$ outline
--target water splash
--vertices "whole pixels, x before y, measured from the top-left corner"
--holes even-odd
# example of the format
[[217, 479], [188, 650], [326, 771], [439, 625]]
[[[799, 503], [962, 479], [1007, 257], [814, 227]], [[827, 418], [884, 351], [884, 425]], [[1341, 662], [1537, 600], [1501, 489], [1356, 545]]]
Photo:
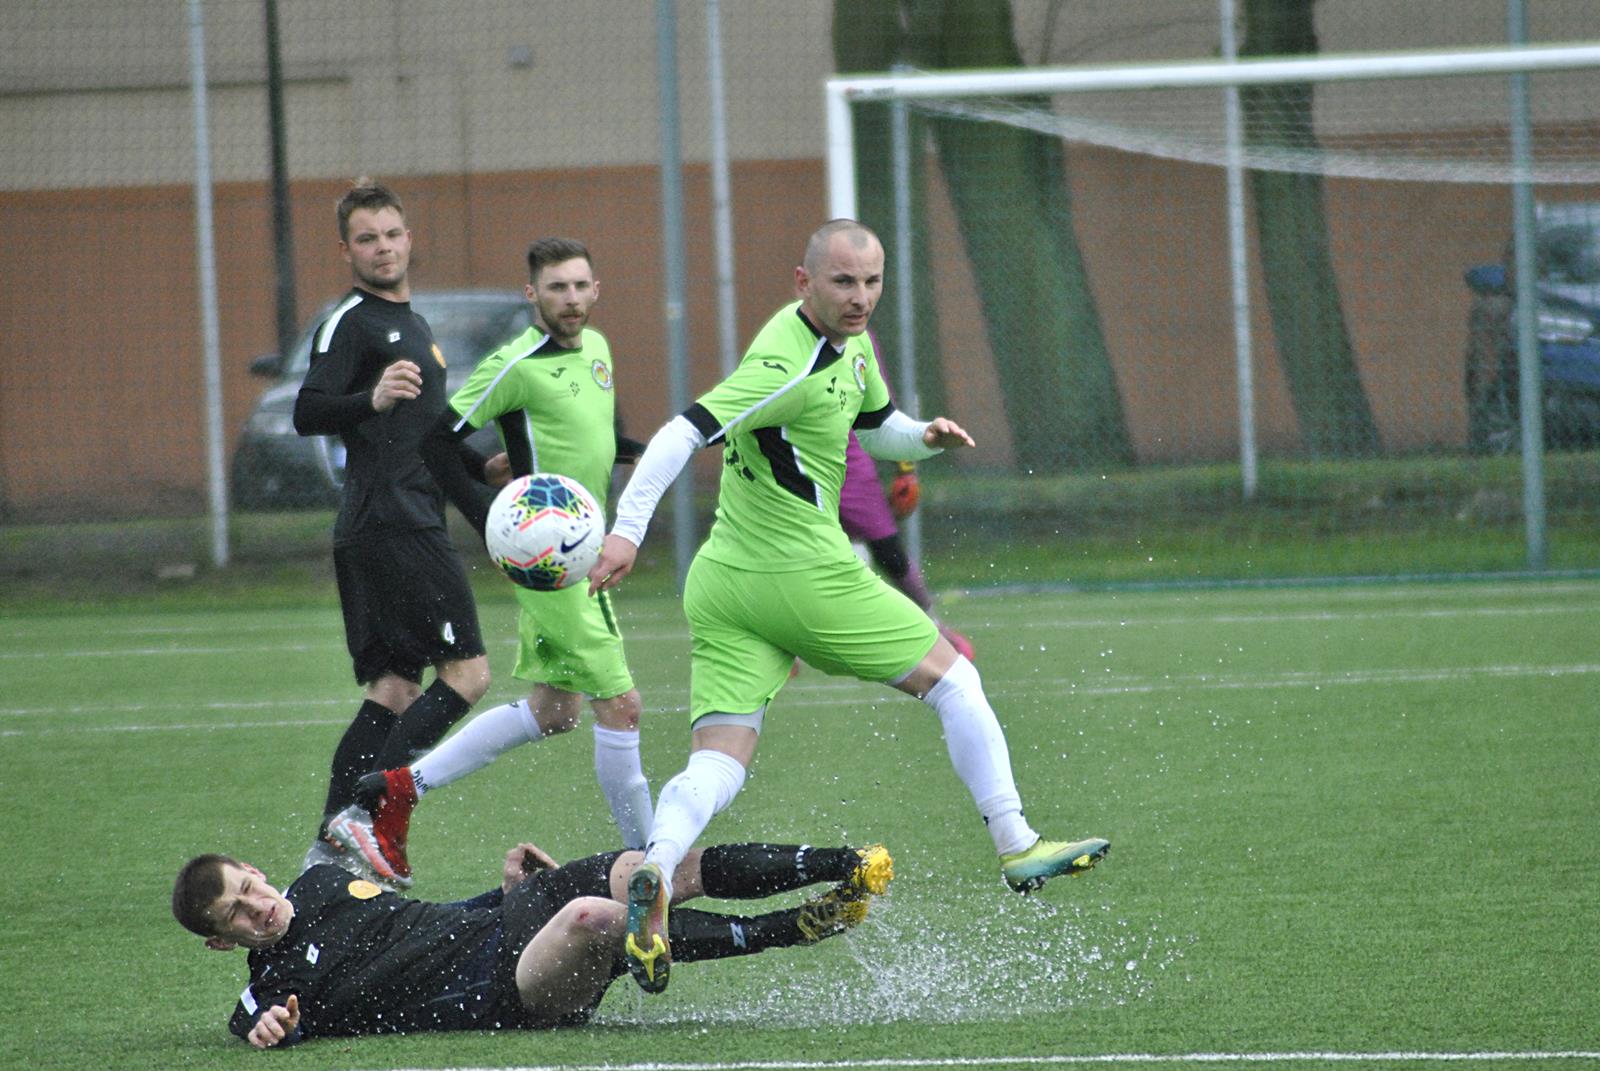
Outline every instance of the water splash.
[[1119, 917], [1109, 905], [1076, 901], [1057, 902], [1040, 895], [1025, 898], [975, 885], [934, 900], [898, 889], [874, 902], [871, 915], [856, 931], [828, 943], [832, 955], [796, 950], [779, 971], [762, 972], [762, 992], [742, 988], [734, 1001], [665, 1007], [657, 1001], [609, 1000], [597, 1021], [610, 1024], [679, 1023], [795, 1027], [878, 1025], [899, 1022], [943, 1023], [1005, 1020], [1080, 1007], [1121, 1006], [1148, 996], [1162, 981], [1182, 981], [1174, 967], [1193, 938], [1164, 932], [1159, 919], [1137, 921]]

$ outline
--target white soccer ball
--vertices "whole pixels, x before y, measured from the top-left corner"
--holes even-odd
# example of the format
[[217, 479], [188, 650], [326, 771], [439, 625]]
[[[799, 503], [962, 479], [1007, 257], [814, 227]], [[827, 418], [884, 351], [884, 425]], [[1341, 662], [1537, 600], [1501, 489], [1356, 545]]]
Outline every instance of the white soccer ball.
[[493, 560], [515, 584], [537, 591], [553, 591], [582, 582], [600, 554], [606, 522], [602, 507], [582, 485], [565, 475], [537, 473], [515, 479], [500, 490], [491, 506], [485, 530], [486, 545]]

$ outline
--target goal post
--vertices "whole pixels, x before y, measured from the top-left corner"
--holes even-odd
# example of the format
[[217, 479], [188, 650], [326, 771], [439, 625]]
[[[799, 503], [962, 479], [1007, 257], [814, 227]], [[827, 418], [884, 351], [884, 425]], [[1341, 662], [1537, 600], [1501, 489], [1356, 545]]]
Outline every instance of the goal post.
[[[1248, 173], [1258, 213], [1271, 191], [1266, 184], [1272, 175], [1306, 176], [1316, 190], [1305, 203], [1320, 206], [1324, 182], [1337, 186], [1337, 196], [1348, 199], [1351, 185], [1415, 183], [1413, 199], [1412, 215], [1425, 217], [1433, 199], [1428, 182], [1460, 188], [1546, 189], [1554, 201], [1588, 199], [1600, 204], [1600, 110], [1593, 103], [1600, 88], [1600, 41], [1512, 47], [1240, 59], [1145, 65], [845, 74], [826, 80], [826, 169], [829, 215], [859, 219], [856, 108], [873, 105], [890, 107], [896, 136], [874, 150], [886, 158], [871, 162], [903, 177], [908, 170], [905, 154], [937, 152], [949, 202], [937, 208], [944, 220], [919, 219], [914, 226], [948, 231], [947, 250], [967, 246], [968, 265], [956, 272], [977, 296], [976, 318], [988, 319], [992, 313], [979, 259], [970, 248], [980, 227], [964, 217], [951, 186], [949, 148], [933, 130], [952, 121], [1008, 126], [1058, 139], [1068, 150], [1142, 160], [1147, 171], [1196, 165], [1229, 175], [1228, 214], [1237, 216], [1241, 177]], [[1243, 500], [1255, 500], [1257, 407], [1252, 385], [1252, 315], [1263, 354], [1277, 346], [1277, 412], [1266, 417], [1279, 460], [1295, 454], [1284, 448], [1284, 424], [1300, 423], [1302, 457], [1323, 456], [1313, 431], [1316, 416], [1301, 405], [1309, 380], [1290, 353], [1307, 328], [1280, 317], [1282, 258], [1278, 257], [1276, 279], [1267, 255], [1281, 250], [1281, 212], [1278, 233], [1259, 215], [1254, 227], [1232, 218], [1226, 232], [1227, 258], [1217, 257], [1215, 274], [1228, 273], [1235, 304], [1228, 319], [1238, 355], [1228, 376], [1236, 385], [1233, 448]], [[1366, 353], [1347, 342], [1345, 356], [1356, 396], [1373, 389], [1367, 380], [1376, 374], [1384, 394], [1369, 439], [1360, 439], [1352, 453], [1376, 451], [1382, 457], [1450, 452], [1459, 414], [1413, 422], [1393, 411], [1416, 387], [1422, 371], [1403, 367], [1395, 352]], [[1492, 260], [1500, 250], [1465, 249], [1463, 222], [1430, 271], [1427, 319], [1459, 331], [1467, 317], [1450, 306], [1466, 297], [1460, 274], [1474, 262]], [[1350, 210], [1333, 235], [1307, 233], [1308, 244], [1318, 245], [1343, 279], [1317, 291], [1332, 296], [1322, 320], [1356, 318], [1364, 329], [1372, 295], [1356, 293], [1357, 314], [1341, 311], [1340, 292], [1380, 285], [1350, 278], [1350, 235], [1370, 225], [1350, 222]], [[1092, 208], [1096, 245], [1087, 252], [1091, 290], [1126, 295], [1126, 261], [1140, 256], [1137, 248], [1109, 253], [1107, 235], [1124, 229], [1125, 204]], [[1554, 94], [1531, 116], [1542, 135], [1519, 140], [1515, 104], [1504, 99], [1507, 87], [1538, 74], [1541, 88], [1565, 77], [1566, 99]], [[1185, 453], [1159, 438], [1146, 404], [1142, 441], [1135, 464], [1226, 460], [1214, 443]], [[901, 342], [906, 363], [939, 358], [937, 345], [909, 345], [913, 318], [905, 302], [889, 343]], [[1195, 218], [1194, 187], [1210, 188], [1190, 175], [1182, 221], [1168, 225], [1168, 233], [1198, 244]], [[1494, 247], [1512, 230], [1512, 219], [1484, 213], [1479, 205], [1470, 214], [1475, 235], [1493, 235]], [[1074, 186], [1071, 209], [1055, 215], [1076, 230], [1089, 180], [1076, 175], [1062, 180]], [[988, 359], [999, 367], [1004, 346], [1027, 347], [1022, 335], [1008, 342], [989, 324]], [[1522, 460], [1524, 488], [1543, 484], [1540, 452], [1530, 450]], [[1450, 407], [1437, 353], [1431, 371], [1434, 409]], [[1301, 106], [1304, 115], [1287, 114], [1277, 130], [1261, 128], [1262, 115], [1286, 99], [1285, 112]], [[904, 204], [864, 209], [882, 226], [904, 218]], [[1131, 358], [1108, 341], [1117, 382], [1124, 385]], [[1420, 562], [1406, 572], [1477, 572], [1479, 568]], [[907, 111], [932, 121], [919, 126], [915, 145], [903, 135]], [[1241, 92], [1257, 106], [1243, 124], [1237, 110]], [[1066, 359], [1066, 351], [1048, 348], [1032, 356], [1039, 362]], [[1012, 404], [1018, 388], [1001, 383], [999, 408]], [[913, 400], [915, 375], [902, 365], [899, 378]], [[1018, 438], [1011, 471], [1022, 473], [1025, 447]], [[1374, 106], [1392, 111], [1354, 117], [1354, 108]], [[1045, 304], [1060, 293], [1046, 288], [1032, 299]], [[1402, 315], [1402, 300], [1382, 313], [1392, 321]], [[1006, 229], [1012, 250], [1019, 250], [1019, 232], [1015, 227]], [[1391, 351], [1399, 328], [1391, 324], [1383, 342]], [[1122, 262], [1098, 279], [1094, 273], [1118, 257]], [[1126, 316], [1106, 330], [1127, 335]], [[939, 273], [931, 262], [919, 260], [915, 270]], [[1525, 568], [1542, 569], [1545, 563], [1530, 554]], [[979, 468], [991, 462], [963, 458], [960, 464]], [[1381, 235], [1385, 222], [1373, 219], [1369, 229]], [[1220, 218], [1225, 200], [1218, 196], [1213, 213]], [[1537, 360], [1520, 362], [1537, 376]], [[1253, 254], [1245, 247], [1252, 236], [1259, 245]], [[906, 247], [896, 222], [895, 242]], [[1396, 227], [1390, 244], [1404, 241]], [[1035, 229], [1040, 244], [1047, 232]]]

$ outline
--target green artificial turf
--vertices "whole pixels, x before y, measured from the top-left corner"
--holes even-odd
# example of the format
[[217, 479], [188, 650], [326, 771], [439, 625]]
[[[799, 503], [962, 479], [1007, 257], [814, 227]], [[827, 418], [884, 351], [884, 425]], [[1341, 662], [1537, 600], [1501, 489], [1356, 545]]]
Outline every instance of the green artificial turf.
[[[219, 849], [245, 858], [287, 885], [316, 824], [333, 746], [356, 705], [335, 606], [228, 597], [151, 609], [134, 602], [0, 614], [0, 767], [4, 783], [4, 913], [0, 917], [0, 1067], [425, 1068], [678, 1065], [704, 1067], [1036, 1066], [1121, 1056], [1201, 1067], [1193, 1053], [1306, 1067], [1435, 1066], [1443, 1053], [1479, 1066], [1593, 1067], [1600, 982], [1599, 693], [1600, 582], [1549, 581], [1005, 595], [946, 600], [946, 618], [971, 636], [988, 693], [1004, 724], [1030, 821], [1049, 836], [1107, 835], [1115, 848], [1097, 871], [1021, 899], [1005, 889], [967, 793], [950, 769], [932, 712], [895, 692], [803, 671], [775, 702], [749, 782], [705, 838], [889, 844], [898, 876], [862, 928], [817, 947], [681, 968], [659, 999], [619, 981], [588, 1030], [319, 1041], [265, 1056], [230, 1037], [224, 1024], [245, 979], [243, 956], [208, 952], [169, 917], [170, 878], [191, 853]], [[506, 846], [530, 838], [564, 858], [610, 847], [614, 832], [593, 779], [588, 730], [518, 749], [422, 802], [411, 833], [418, 896], [452, 899], [490, 886]], [[677, 601], [644, 585], [617, 598], [646, 711], [644, 760], [656, 790], [686, 754], [687, 639]], [[481, 606], [497, 680], [485, 705], [513, 697], [511, 601], [491, 588]]]

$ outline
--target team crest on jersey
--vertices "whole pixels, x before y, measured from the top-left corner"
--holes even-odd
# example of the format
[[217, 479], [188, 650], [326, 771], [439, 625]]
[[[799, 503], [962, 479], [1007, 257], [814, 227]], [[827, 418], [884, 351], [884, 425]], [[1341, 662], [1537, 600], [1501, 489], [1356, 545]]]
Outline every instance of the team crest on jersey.
[[597, 359], [592, 363], [591, 370], [592, 376], [599, 387], [604, 390], [611, 390], [613, 386], [611, 370], [603, 361]]
[[370, 899], [381, 895], [382, 889], [372, 882], [362, 879], [351, 880], [347, 887], [347, 891], [353, 898], [361, 900]]
[[867, 359], [865, 355], [859, 353], [853, 358], [852, 367], [855, 381], [858, 389], [864, 392], [866, 385], [866, 379]]
[[441, 368], [446, 367], [446, 362], [444, 356], [437, 343], [433, 343], [431, 347], [432, 353], [435, 359]]

